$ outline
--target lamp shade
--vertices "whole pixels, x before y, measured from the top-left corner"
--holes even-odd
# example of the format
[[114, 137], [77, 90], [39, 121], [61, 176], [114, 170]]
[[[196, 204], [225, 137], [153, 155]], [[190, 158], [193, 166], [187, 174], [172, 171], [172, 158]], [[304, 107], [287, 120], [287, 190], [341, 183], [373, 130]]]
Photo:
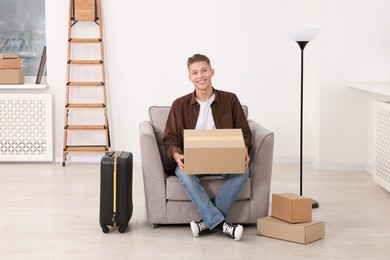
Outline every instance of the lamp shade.
[[320, 28], [298, 28], [296, 29], [292, 29], [288, 30], [288, 35], [295, 41], [300, 42], [300, 41], [304, 42], [308, 42], [312, 40], [317, 36], [320, 31]]

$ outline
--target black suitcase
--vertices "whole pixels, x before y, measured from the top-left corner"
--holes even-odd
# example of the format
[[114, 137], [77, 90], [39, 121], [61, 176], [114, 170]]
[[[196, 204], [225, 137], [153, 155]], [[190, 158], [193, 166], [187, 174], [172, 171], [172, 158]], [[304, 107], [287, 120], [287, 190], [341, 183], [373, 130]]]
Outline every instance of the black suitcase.
[[103, 233], [109, 233], [109, 226], [118, 227], [119, 232], [125, 232], [133, 212], [132, 191], [132, 182], [133, 160], [132, 153], [128, 152], [107, 152], [101, 160], [101, 174], [100, 197], [100, 223]]

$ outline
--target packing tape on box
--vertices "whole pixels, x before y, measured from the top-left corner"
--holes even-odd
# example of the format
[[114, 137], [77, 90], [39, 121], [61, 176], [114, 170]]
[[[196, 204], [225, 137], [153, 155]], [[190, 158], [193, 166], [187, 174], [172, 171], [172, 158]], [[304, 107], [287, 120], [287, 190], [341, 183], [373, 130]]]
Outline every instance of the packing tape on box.
[[235, 140], [242, 140], [242, 137], [240, 136], [204, 136], [200, 137], [185, 137], [186, 141], [218, 141]]

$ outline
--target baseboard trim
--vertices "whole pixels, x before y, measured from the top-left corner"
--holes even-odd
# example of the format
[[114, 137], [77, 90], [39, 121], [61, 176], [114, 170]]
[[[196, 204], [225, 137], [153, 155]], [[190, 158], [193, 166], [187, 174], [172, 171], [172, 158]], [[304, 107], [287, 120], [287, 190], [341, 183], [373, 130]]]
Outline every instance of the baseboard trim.
[[[303, 160], [304, 163], [309, 165], [318, 170], [331, 170], [354, 171], [363, 171], [372, 174], [373, 170], [371, 166], [367, 164], [338, 163], [318, 163], [315, 159], [306, 156]], [[102, 155], [89, 155], [87, 156], [79, 154], [78, 155], [68, 156], [67, 162], [82, 163], [95, 163], [100, 162]], [[274, 157], [274, 163], [299, 163], [299, 158], [295, 157]], [[133, 163], [141, 163], [141, 156], [133, 153]], [[55, 156], [55, 163], [62, 163], [62, 156]]]
[[[80, 163], [96, 163], [101, 161], [102, 156], [101, 154], [97, 155], [90, 155], [86, 156], [81, 154], [76, 154], [78, 155], [68, 156], [67, 158], [67, 162]], [[139, 155], [137, 155], [133, 154], [133, 162], [136, 163], [140, 163], [141, 161], [141, 159]], [[62, 156], [55, 156], [55, 162], [58, 163], [62, 163]]]
[[[318, 170], [332, 170], [353, 171], [363, 171], [372, 174], [372, 168], [370, 165], [366, 164], [343, 163], [320, 163], [313, 158], [311, 157], [304, 157], [303, 159], [303, 163], [308, 164], [314, 168]], [[274, 160], [275, 163], [299, 163], [299, 157], [275, 157]]]

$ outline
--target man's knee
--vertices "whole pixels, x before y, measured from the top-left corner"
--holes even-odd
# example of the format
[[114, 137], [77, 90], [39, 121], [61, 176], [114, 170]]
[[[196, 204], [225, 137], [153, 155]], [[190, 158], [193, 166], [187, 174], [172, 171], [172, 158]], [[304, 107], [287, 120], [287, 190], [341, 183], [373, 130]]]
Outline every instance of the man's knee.
[[181, 183], [182, 183], [199, 182], [199, 178], [197, 176], [193, 175], [189, 175], [187, 174], [178, 167], [177, 168], [175, 172], [176, 175], [179, 179]]

